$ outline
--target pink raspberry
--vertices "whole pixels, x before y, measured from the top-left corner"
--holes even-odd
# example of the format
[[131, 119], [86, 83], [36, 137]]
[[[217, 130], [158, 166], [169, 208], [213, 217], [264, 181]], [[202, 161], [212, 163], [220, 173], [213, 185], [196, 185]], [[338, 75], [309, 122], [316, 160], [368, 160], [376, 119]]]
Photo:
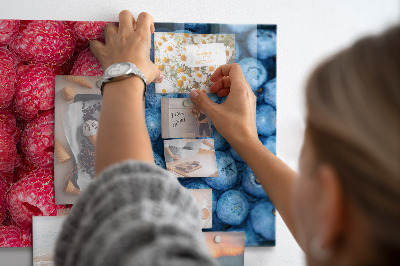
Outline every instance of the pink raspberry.
[[12, 178], [12, 182], [17, 182], [27, 176], [30, 172], [39, 168], [41, 168], [40, 167], [28, 161], [23, 151], [19, 150], [17, 150], [18, 158], [17, 163], [14, 169]]
[[5, 45], [3, 44], [8, 44], [17, 36], [20, 23], [18, 20], [0, 20], [0, 44]]
[[96, 21], [77, 21], [74, 26], [74, 30], [75, 34], [78, 39], [90, 41], [91, 40], [97, 40], [104, 41], [104, 29], [108, 22]]
[[4, 226], [0, 225], [0, 247], [21, 247], [22, 245], [22, 241], [21, 232], [20, 228], [14, 225], [12, 225]]
[[35, 117], [39, 110], [47, 110], [54, 107], [54, 97], [55, 75], [50, 69], [44, 66], [36, 65], [30, 65], [18, 75], [16, 84], [14, 101], [15, 105], [15, 109], [24, 120], [29, 120]]
[[82, 76], [102, 76], [103, 72], [101, 64], [99, 60], [94, 55], [91, 51], [89, 47], [79, 54], [78, 58], [77, 58], [71, 71], [71, 75]]
[[49, 110], [49, 111], [39, 114], [39, 116], [27, 124], [21, 136], [21, 146], [28, 160], [32, 163], [44, 168], [53, 167], [54, 147], [54, 110]]
[[32, 247], [32, 228], [30, 227], [28, 228], [21, 228], [21, 247]]
[[5, 180], [0, 172], [0, 224], [2, 223], [6, 216], [6, 198], [8, 189], [8, 187], [9, 189], [7, 180]]
[[17, 154], [16, 145], [11, 135], [4, 130], [5, 129], [0, 128], [0, 172], [9, 172], [13, 170], [16, 162], [17, 160]]
[[5, 109], [0, 109], [0, 127], [5, 131], [11, 135], [14, 141], [14, 143], [17, 143], [19, 141], [20, 131], [16, 124], [16, 119], [14, 115], [9, 110]]
[[31, 172], [24, 178], [13, 184], [9, 192], [7, 199], [8, 208], [13, 220], [22, 227], [30, 228], [32, 223], [32, 216], [55, 216], [57, 212], [55, 203], [54, 202], [54, 184], [53, 169], [38, 169]]
[[16, 78], [16, 73], [17, 57], [12, 53], [2, 46], [0, 49], [0, 108], [7, 108], [11, 103], [14, 93], [14, 85]]
[[18, 54], [26, 61], [37, 63], [60, 65], [67, 61], [74, 51], [75, 42], [71, 32], [67, 30], [64, 22], [60, 21], [53, 21], [40, 20], [36, 21], [32, 21], [27, 24], [22, 26], [16, 38], [11, 42], [10, 46], [11, 50]]

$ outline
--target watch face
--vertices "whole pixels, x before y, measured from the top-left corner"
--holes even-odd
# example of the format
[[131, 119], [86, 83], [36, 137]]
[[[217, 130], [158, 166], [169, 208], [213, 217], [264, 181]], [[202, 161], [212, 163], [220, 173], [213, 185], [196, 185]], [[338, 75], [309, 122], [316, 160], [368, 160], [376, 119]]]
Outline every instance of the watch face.
[[126, 74], [130, 68], [130, 66], [128, 63], [124, 62], [120, 63], [118, 63], [111, 66], [107, 69], [106, 74], [107, 76], [114, 77], [120, 76]]

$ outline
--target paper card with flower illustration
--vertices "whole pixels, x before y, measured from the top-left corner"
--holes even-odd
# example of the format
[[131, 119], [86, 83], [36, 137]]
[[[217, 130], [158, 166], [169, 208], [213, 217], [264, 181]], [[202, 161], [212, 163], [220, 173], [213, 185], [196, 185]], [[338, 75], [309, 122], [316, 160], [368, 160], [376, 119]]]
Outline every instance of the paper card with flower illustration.
[[203, 228], [212, 228], [212, 189], [189, 189], [189, 192], [193, 195], [197, 202], [199, 207], [201, 217], [202, 227]]
[[209, 250], [211, 256], [216, 259], [218, 266], [240, 266], [244, 265], [245, 238], [245, 232], [235, 231], [231, 232], [204, 232], [203, 234], [206, 240], [206, 243]]
[[206, 138], [204, 139], [176, 139], [164, 140], [164, 151], [166, 166], [167, 170], [173, 173], [178, 177], [219, 177], [214, 147], [214, 139], [210, 138]]
[[162, 139], [171, 138], [184, 138], [191, 137], [196, 138], [211, 137], [212, 133], [211, 121], [202, 110], [195, 106], [193, 104], [189, 98], [161, 98], [161, 119]]
[[162, 82], [155, 85], [156, 89], [156, 93], [189, 93], [193, 89], [197, 89], [209, 94], [209, 88], [211, 84], [210, 77], [216, 68], [227, 63], [234, 63], [235, 57], [235, 34], [199, 34], [183, 33], [161, 32], [154, 32], [154, 55], [155, 63], [162, 72], [165, 78]]

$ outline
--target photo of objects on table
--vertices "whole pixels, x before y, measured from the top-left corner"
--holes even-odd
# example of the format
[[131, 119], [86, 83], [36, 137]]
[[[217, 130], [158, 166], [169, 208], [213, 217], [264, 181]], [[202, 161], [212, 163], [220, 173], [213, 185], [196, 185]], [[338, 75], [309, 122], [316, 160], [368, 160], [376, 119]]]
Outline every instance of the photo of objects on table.
[[214, 145], [214, 140], [210, 138], [206, 139], [178, 139], [164, 140], [164, 153], [167, 170], [174, 173], [179, 177], [218, 177], [218, 170], [216, 160]]
[[186, 98], [163, 98], [161, 101], [162, 127], [162, 138], [200, 138], [211, 137], [212, 135], [211, 121], [202, 110], [194, 105], [190, 99]]
[[102, 98], [99, 90], [95, 84], [99, 77], [67, 76], [56, 76], [55, 81], [55, 165], [55, 196], [57, 204], [73, 204], [78, 195], [84, 190], [94, 177], [95, 173], [94, 162], [97, 136]]

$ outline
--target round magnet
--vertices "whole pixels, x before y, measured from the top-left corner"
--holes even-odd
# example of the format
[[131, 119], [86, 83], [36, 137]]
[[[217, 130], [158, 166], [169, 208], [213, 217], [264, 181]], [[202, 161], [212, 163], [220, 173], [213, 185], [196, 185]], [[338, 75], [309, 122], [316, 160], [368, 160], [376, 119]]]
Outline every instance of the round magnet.
[[221, 236], [217, 235], [216, 237], [215, 235], [214, 242], [218, 244], [219, 243], [220, 243], [222, 239], [221, 240]]
[[186, 107], [190, 106], [191, 102], [191, 100], [189, 99], [187, 99], [183, 101], [183, 105]]

